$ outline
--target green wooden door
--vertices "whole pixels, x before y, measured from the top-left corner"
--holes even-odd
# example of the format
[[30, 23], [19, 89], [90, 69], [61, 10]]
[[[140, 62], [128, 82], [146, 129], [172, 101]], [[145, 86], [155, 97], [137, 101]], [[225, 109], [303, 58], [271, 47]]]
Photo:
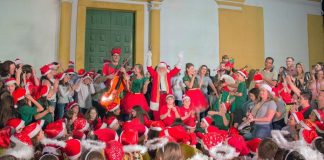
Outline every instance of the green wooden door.
[[110, 53], [111, 49], [116, 47], [120, 47], [122, 52], [121, 56], [121, 60], [127, 57], [132, 56], [129, 60], [129, 64], [133, 64], [134, 45], [134, 28], [135, 24], [134, 17], [134, 12], [115, 11], [105, 10], [99, 10], [87, 9], [86, 25], [86, 29], [85, 60], [85, 69], [88, 70], [93, 69], [97, 70], [102, 69], [104, 59], [111, 59]]

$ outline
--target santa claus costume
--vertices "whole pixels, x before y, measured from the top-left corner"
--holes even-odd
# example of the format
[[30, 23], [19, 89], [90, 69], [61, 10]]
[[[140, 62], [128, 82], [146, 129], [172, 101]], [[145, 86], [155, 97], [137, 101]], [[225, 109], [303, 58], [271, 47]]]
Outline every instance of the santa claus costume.
[[136, 64], [134, 67], [134, 76], [133, 76], [129, 79], [132, 81], [130, 82], [131, 84], [129, 88], [129, 91], [123, 99], [122, 98], [121, 105], [122, 111], [127, 114], [130, 114], [133, 107], [137, 105], [143, 107], [141, 108], [147, 112], [150, 110], [144, 95], [146, 93], [149, 80], [148, 78], [144, 76], [143, 67], [141, 64]]
[[159, 112], [159, 106], [161, 106], [166, 103], [164, 99], [168, 94], [172, 94], [172, 90], [171, 79], [172, 77], [177, 75], [181, 68], [182, 58], [183, 60], [183, 55], [179, 54], [178, 58], [178, 62], [174, 68], [172, 70], [168, 71], [166, 62], [161, 62], [158, 66], [157, 70], [154, 70], [152, 66], [152, 53], [150, 52], [148, 53], [147, 64], [147, 69], [151, 76], [152, 80], [152, 86], [150, 104], [150, 108], [153, 112], [154, 118], [155, 120], [159, 120], [159, 115], [158, 110]]

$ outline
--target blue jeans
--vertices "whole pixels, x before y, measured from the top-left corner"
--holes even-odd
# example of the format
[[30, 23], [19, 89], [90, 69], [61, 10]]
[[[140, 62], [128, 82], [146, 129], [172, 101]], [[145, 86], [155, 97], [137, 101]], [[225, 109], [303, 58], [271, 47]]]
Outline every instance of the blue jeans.
[[57, 120], [63, 118], [64, 114], [64, 111], [67, 104], [65, 103], [61, 104], [63, 103], [57, 103], [55, 111], [55, 120]]
[[245, 134], [244, 137], [248, 140], [255, 138], [259, 138], [263, 139], [271, 136], [272, 125], [270, 124], [254, 124], [253, 127], [253, 131], [250, 133]]

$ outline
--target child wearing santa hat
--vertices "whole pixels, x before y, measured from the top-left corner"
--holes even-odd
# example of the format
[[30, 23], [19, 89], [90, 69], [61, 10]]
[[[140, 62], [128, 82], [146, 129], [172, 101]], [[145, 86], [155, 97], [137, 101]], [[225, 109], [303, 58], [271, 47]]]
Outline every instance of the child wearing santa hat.
[[166, 126], [170, 126], [174, 123], [177, 118], [180, 118], [180, 115], [178, 111], [178, 107], [174, 105], [174, 96], [171, 94], [170, 94], [166, 96], [166, 100], [167, 104], [159, 108], [160, 119], [163, 121]]
[[[49, 100], [48, 101], [49, 95], [49, 90], [50, 90], [48, 86], [41, 86], [39, 94], [40, 98], [36, 101], [43, 106], [44, 110], [50, 109], [50, 113], [45, 113], [47, 114], [43, 113], [44, 114], [46, 114], [40, 119], [44, 120], [44, 127], [43, 125], [44, 129], [47, 125], [48, 124], [54, 121], [54, 110], [55, 106], [51, 106], [51, 104]], [[42, 114], [42, 112], [39, 113]]]
[[17, 87], [18, 87], [16, 81], [16, 79], [14, 78], [9, 78], [4, 81], [4, 85], [7, 91], [12, 95], [12, 94]]
[[80, 109], [81, 113], [85, 114], [88, 108], [89, 109], [92, 105], [92, 101], [91, 94], [94, 94], [95, 92], [95, 91], [92, 78], [90, 74], [91, 73], [85, 73], [83, 77], [82, 75], [81, 81], [76, 86], [75, 90], [77, 93], [77, 99]]

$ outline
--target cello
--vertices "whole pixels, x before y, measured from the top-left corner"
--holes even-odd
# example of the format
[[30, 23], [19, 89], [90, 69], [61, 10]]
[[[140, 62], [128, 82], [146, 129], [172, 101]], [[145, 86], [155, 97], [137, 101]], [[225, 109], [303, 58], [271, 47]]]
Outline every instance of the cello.
[[[106, 93], [105, 91], [99, 100], [101, 106], [107, 111], [108, 111], [109, 106], [114, 103], [118, 105], [120, 104], [120, 100], [121, 100], [119, 96], [120, 94], [124, 89], [126, 85], [126, 82], [125, 82], [123, 73], [120, 72], [120, 68], [116, 73], [113, 79], [111, 79], [110, 83], [110, 87]], [[130, 57], [128, 57], [124, 62], [122, 65], [124, 67]]]

